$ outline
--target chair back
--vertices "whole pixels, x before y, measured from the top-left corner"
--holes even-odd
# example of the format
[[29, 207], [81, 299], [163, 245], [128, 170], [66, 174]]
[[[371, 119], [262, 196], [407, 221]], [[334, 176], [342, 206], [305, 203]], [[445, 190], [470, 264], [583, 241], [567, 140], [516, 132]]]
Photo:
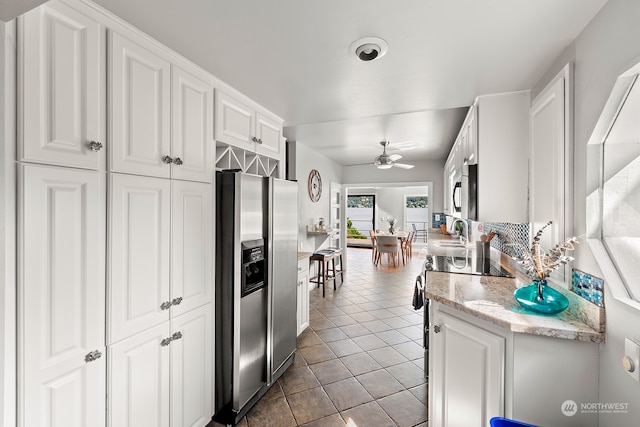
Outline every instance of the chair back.
[[374, 247], [376, 246], [376, 236], [373, 230], [369, 230], [370, 238]]
[[392, 253], [399, 252], [401, 248], [400, 247], [400, 241], [397, 236], [389, 236], [378, 235], [376, 238], [377, 242], [376, 246], [378, 251], [382, 253]]

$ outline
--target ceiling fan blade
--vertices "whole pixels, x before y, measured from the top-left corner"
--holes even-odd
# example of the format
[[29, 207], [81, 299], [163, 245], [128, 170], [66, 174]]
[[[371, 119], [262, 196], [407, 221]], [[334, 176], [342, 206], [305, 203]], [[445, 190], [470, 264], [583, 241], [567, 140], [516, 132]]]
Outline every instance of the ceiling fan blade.
[[397, 167], [404, 169], [410, 169], [414, 167], [414, 165], [399, 163], [392, 163], [392, 166]]
[[402, 155], [398, 154], [392, 154], [388, 156], [389, 160], [394, 161], [398, 160], [402, 158]]

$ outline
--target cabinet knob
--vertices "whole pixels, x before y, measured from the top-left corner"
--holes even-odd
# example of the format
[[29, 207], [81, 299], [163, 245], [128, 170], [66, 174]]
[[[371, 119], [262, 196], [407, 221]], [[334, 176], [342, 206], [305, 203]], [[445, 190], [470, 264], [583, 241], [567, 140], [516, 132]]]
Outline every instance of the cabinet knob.
[[182, 334], [179, 330], [178, 332], [176, 332], [172, 335], [171, 340], [178, 340], [182, 338]]
[[85, 356], [85, 362], [88, 363], [94, 361], [98, 359], [102, 356], [102, 353], [100, 351], [96, 350], [89, 353]]
[[163, 157], [162, 160], [165, 164], [170, 164], [174, 161], [173, 160], [170, 156], [167, 155]]
[[182, 165], [183, 163], [183, 161], [178, 157], [176, 157], [173, 162], [176, 165]]
[[163, 302], [160, 307], [162, 311], [167, 310], [171, 307], [172, 303], [171, 301], [165, 301], [167, 302]]
[[259, 143], [259, 139], [256, 137], [254, 136], [250, 139], [254, 142]]
[[635, 370], [635, 365], [633, 359], [628, 356], [624, 356], [622, 360], [623, 365], [624, 369], [628, 372], [634, 372]]
[[433, 327], [434, 333], [440, 333], [441, 329], [442, 328], [438, 325], [434, 325], [434, 329]]
[[258, 138], [257, 141], [257, 143], [262, 144], [263, 142], [261, 138]]
[[96, 152], [100, 151], [103, 147], [103, 146], [100, 142], [92, 141], [88, 144], [89, 149], [92, 151]]
[[172, 300], [171, 304], [175, 306], [175, 305], [179, 305], [182, 302], [183, 298], [184, 297], [177, 297]]
[[172, 339], [172, 337], [170, 337], [163, 339], [161, 342], [161, 346], [167, 346], [171, 343]]

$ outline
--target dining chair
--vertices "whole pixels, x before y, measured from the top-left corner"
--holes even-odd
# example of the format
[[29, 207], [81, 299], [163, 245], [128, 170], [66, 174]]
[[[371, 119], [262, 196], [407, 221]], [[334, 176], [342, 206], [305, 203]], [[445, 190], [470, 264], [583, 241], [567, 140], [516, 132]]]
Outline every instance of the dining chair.
[[424, 242], [427, 242], [427, 236], [428, 230], [424, 229], [418, 230], [416, 227], [415, 223], [412, 223], [412, 226], [414, 234], [414, 238], [417, 238], [422, 237], [424, 240]]
[[416, 232], [412, 231], [407, 235], [407, 237], [402, 239], [401, 241], [401, 245], [403, 258], [403, 262], [406, 264], [407, 260], [411, 258], [412, 254], [412, 246], [413, 240], [415, 233]]
[[391, 235], [387, 236], [380, 235], [376, 236], [377, 244], [377, 253], [375, 263], [376, 267], [378, 265], [383, 254], [387, 254], [387, 257], [393, 260], [394, 268], [397, 264], [396, 260], [400, 256], [401, 250], [401, 246], [400, 241], [397, 236]]
[[370, 237], [372, 245], [372, 261], [375, 265], [377, 253], [377, 248], [376, 235], [374, 231], [373, 230], [369, 230]]

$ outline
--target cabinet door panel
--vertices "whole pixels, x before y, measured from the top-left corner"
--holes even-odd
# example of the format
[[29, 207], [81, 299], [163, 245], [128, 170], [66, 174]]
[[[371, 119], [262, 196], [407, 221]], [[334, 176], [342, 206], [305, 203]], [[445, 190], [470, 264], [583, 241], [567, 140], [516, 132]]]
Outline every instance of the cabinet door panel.
[[490, 418], [502, 415], [504, 406], [504, 389], [505, 339], [488, 331], [441, 312], [435, 312], [433, 323], [441, 328], [439, 334], [431, 331], [430, 338], [433, 367], [430, 371], [431, 376], [429, 425], [437, 426], [455, 426], [488, 425]]
[[170, 63], [138, 44], [114, 32], [110, 32], [110, 131], [109, 135], [110, 141], [110, 170], [151, 176], [170, 177], [170, 166], [162, 161], [170, 152]]
[[[309, 278], [308, 267], [306, 270], [298, 274], [297, 297], [297, 335], [299, 336], [309, 325]], [[308, 264], [307, 258], [305, 259], [303, 264]]]
[[162, 340], [169, 338], [169, 322], [160, 325], [136, 335], [110, 347], [109, 352], [109, 416], [108, 425], [112, 427], [128, 427], [149, 426], [168, 427], [170, 423], [170, 411], [169, 407], [170, 391], [169, 387], [170, 375], [170, 352], [169, 345], [163, 345]]
[[179, 332], [182, 337], [171, 342], [171, 364], [172, 368], [171, 391], [171, 427], [203, 427], [208, 424], [213, 413], [212, 400], [213, 375], [212, 370], [212, 347], [213, 343], [212, 320], [212, 303], [172, 319], [171, 324], [171, 332], [174, 336]]
[[19, 55], [20, 103], [20, 124], [22, 140], [18, 147], [20, 160], [94, 169], [104, 167], [104, 150], [92, 151], [89, 146], [91, 141], [104, 143], [104, 63], [104, 42], [101, 25], [84, 15], [61, 4], [43, 6], [30, 11], [20, 19]]
[[169, 316], [168, 306], [164, 311], [161, 304], [169, 301], [169, 293], [170, 195], [170, 180], [117, 174], [112, 174], [110, 181], [110, 264], [109, 268], [110, 316], [109, 343], [113, 343], [168, 320]]
[[19, 287], [19, 348], [21, 364], [19, 376], [23, 391], [19, 395], [19, 412], [24, 426], [65, 426], [102, 425], [104, 418], [105, 375], [103, 358], [87, 363], [84, 356], [96, 350], [104, 353], [105, 306], [104, 239], [105, 220], [104, 185], [99, 172], [31, 165], [21, 167], [20, 182], [21, 231], [19, 257], [20, 282]]
[[172, 306], [172, 315], [179, 315], [211, 301], [212, 284], [212, 245], [213, 239], [212, 232], [212, 186], [208, 184], [179, 181], [172, 181], [172, 270], [171, 297], [174, 302], [176, 298], [182, 298], [180, 303]]
[[255, 115], [253, 110], [247, 106], [218, 89], [216, 96], [216, 117], [215, 130], [216, 140], [241, 148], [251, 151], [255, 150], [255, 143], [251, 140], [254, 135], [254, 125]]
[[280, 153], [281, 137], [281, 126], [275, 121], [270, 119], [265, 116], [258, 113], [256, 117], [256, 132], [257, 138], [261, 141], [257, 146], [258, 153], [270, 156], [276, 156]]
[[213, 155], [214, 144], [213, 137], [213, 86], [205, 81], [175, 66], [172, 72], [173, 107], [172, 112], [173, 133], [172, 144], [172, 158], [181, 158], [182, 164], [172, 164], [172, 178], [196, 181], [211, 182], [214, 162]]

